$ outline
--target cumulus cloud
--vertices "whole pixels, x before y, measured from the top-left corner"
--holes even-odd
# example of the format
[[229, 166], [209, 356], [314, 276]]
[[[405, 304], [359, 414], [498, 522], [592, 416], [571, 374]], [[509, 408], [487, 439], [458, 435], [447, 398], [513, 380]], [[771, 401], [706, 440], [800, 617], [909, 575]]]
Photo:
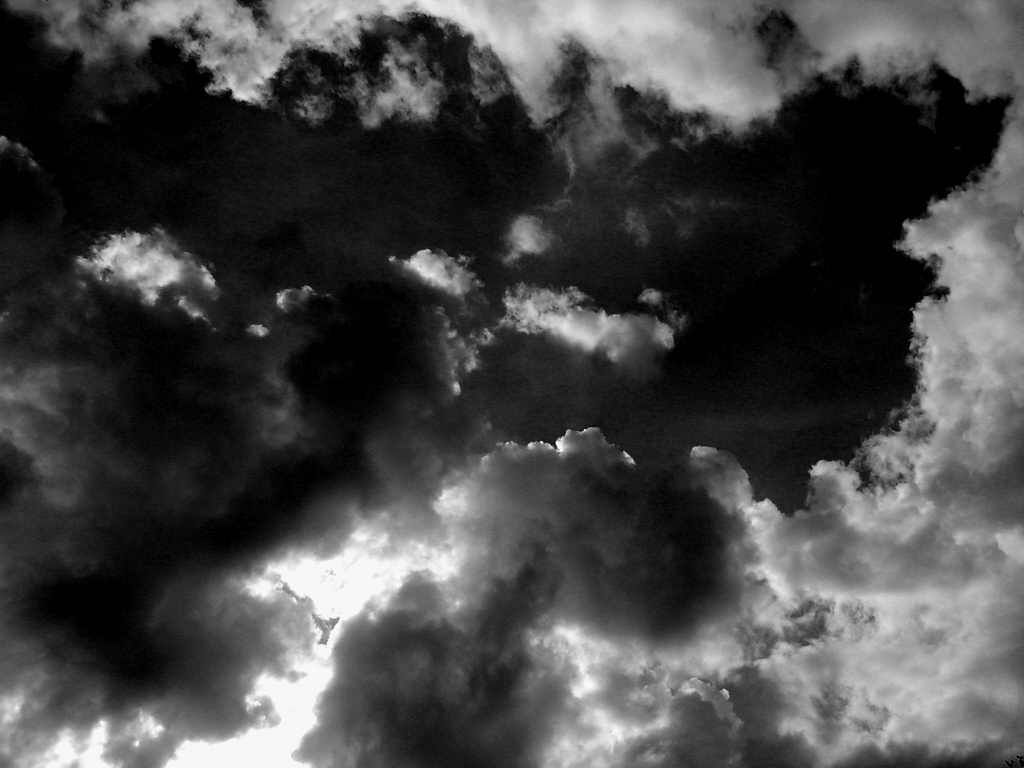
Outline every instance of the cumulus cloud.
[[812, 594], [828, 602], [820, 639], [796, 649], [766, 654], [758, 669], [782, 690], [792, 709], [786, 726], [815, 748], [820, 760], [899, 764], [907, 748], [937, 758], [947, 749], [975, 755], [974, 760], [997, 760], [1000, 748], [1010, 755], [1020, 730], [1024, 683], [1017, 643], [1023, 615], [1018, 598], [1024, 573], [1020, 546], [1020, 495], [1024, 486], [1020, 461], [1024, 444], [1024, 403], [1018, 387], [1024, 359], [1015, 331], [1022, 321], [1021, 224], [1021, 128], [1017, 116], [1009, 123], [993, 167], [978, 183], [933, 204], [926, 216], [907, 225], [904, 247], [920, 258], [938, 258], [938, 279], [949, 291], [942, 299], [925, 299], [914, 312], [920, 387], [907, 415], [894, 429], [868, 440], [856, 467], [824, 461], [812, 469], [808, 509], [789, 518], [779, 516], [767, 501], [749, 508], [750, 524], [761, 555], [760, 569], [779, 597], [793, 601]]
[[[193, 321], [180, 299], [208, 302], [215, 287], [207, 270], [157, 236], [129, 235], [104, 240], [61, 279], [10, 296], [0, 333], [4, 355], [0, 407], [5, 432], [0, 455], [0, 527], [5, 570], [0, 597], [7, 607], [0, 628], [7, 655], [0, 665], [0, 754], [17, 762], [37, 762], [62, 744], [94, 742], [112, 764], [164, 763], [186, 740], [221, 740], [276, 721], [273, 705], [256, 693], [263, 679], [287, 677], [316, 643], [315, 615], [284, 592], [253, 593], [246, 574], [270, 553], [307, 541], [328, 552], [343, 539], [357, 510], [423, 510], [446, 469], [447, 441], [460, 442], [473, 426], [440, 413], [453, 397], [449, 328], [439, 309], [387, 289], [338, 300], [301, 291], [281, 319], [288, 332], [259, 339], [235, 318], [220, 328]], [[162, 301], [173, 301], [175, 312], [162, 311]]]
[[637, 301], [648, 306], [655, 308], [662, 306], [665, 301], [664, 293], [659, 290], [652, 288], [645, 288], [638, 296]]
[[[148, 752], [167, 758], [184, 737], [223, 738], [264, 721], [272, 711], [247, 700], [256, 677], [265, 672], [284, 675], [308, 639], [309, 626], [285, 599], [248, 599], [231, 567], [213, 557], [209, 526], [230, 516], [228, 500], [245, 484], [262, 451], [289, 441], [277, 418], [284, 399], [281, 386], [264, 377], [263, 360], [242, 338], [222, 335], [205, 323], [192, 323], [184, 312], [162, 313], [133, 296], [101, 290], [99, 285], [56, 284], [36, 297], [19, 296], [10, 306], [2, 331], [5, 365], [0, 409], [14, 453], [6, 459], [9, 504], [0, 520], [7, 570], [2, 587], [5, 615], [0, 632], [8, 651], [0, 668], [4, 693], [1, 750], [16, 762], [36, 762], [61, 733], [87, 734], [102, 722], [107, 724], [109, 759], [127, 761]], [[160, 728], [141, 730], [133, 748], [130, 736], [144, 711]]]
[[506, 236], [509, 251], [502, 257], [505, 264], [513, 264], [525, 256], [534, 256], [543, 254], [551, 247], [552, 237], [545, 229], [541, 221], [538, 217], [530, 215], [522, 215], [514, 219]]
[[656, 369], [656, 361], [674, 346], [674, 336], [682, 328], [682, 320], [677, 318], [673, 325], [648, 315], [624, 314], [609, 314], [603, 310], [587, 308], [589, 297], [573, 287], [561, 292], [522, 284], [504, 294], [506, 313], [502, 325], [527, 334], [546, 334], [568, 345], [590, 353], [600, 353], [613, 363], [645, 376]]
[[[883, 68], [904, 64], [919, 65], [925, 56], [936, 56], [944, 65], [967, 76], [969, 83], [990, 92], [1007, 89], [1006, 72], [1019, 72], [1018, 64], [1006, 55], [1021, 20], [1013, 3], [971, 3], [957, 11], [939, 3], [923, 2], [897, 8], [884, 3], [789, 0], [767, 18], [762, 4], [736, 0], [724, 4], [701, 0], [683, 4], [650, 0], [625, 8], [606, 0], [575, 0], [556, 9], [545, 4], [456, 3], [449, 0], [421, 0], [414, 9], [457, 23], [495, 53], [510, 70], [513, 81], [540, 120], [551, 116], [558, 107], [549, 90], [567, 39], [575, 40], [608, 64], [614, 81], [662, 90], [678, 108], [711, 111], [741, 122], [770, 112], [810, 74], [856, 55]], [[382, 12], [397, 17], [408, 11], [407, 3], [349, 3], [343, 11], [314, 0], [272, 0], [260, 4], [258, 13], [228, 0], [206, 3], [173, 4], [160, 0], [114, 7], [63, 1], [41, 5], [21, 0], [13, 8], [45, 18], [54, 41], [83, 51], [90, 60], [109, 58], [124, 49], [141, 51], [154, 36], [177, 38], [213, 73], [216, 86], [243, 100], [260, 101], [265, 94], [264, 85], [281, 64], [290, 48], [299, 44], [346, 53], [360, 28]], [[391, 50], [385, 88], [358, 88], [363, 117], [371, 126], [392, 116], [425, 118], [437, 112], [438, 82], [419, 64], [414, 51]], [[778, 22], [781, 12], [796, 25]]]
[[220, 294], [211, 272], [190, 254], [183, 252], [159, 229], [148, 235], [132, 232], [111, 236], [97, 245], [88, 257], [81, 257], [76, 261], [80, 271], [102, 282], [129, 288], [137, 293], [144, 303], [153, 306], [165, 296], [173, 299], [175, 304], [191, 317], [207, 319], [206, 309]]
[[[697, 447], [671, 467], [662, 444], [643, 445], [655, 422], [674, 420], [676, 400], [650, 389], [660, 408], [631, 421], [599, 402], [589, 410], [622, 433], [627, 454], [594, 429], [570, 430], [552, 444], [527, 437], [494, 446], [488, 420], [505, 406], [509, 388], [481, 388], [469, 405], [457, 393], [476, 360], [475, 342], [438, 306], [394, 276], [398, 273], [459, 299], [484, 288], [462, 260], [422, 250], [388, 268], [381, 254], [412, 252], [426, 230], [448, 249], [457, 216], [439, 225], [443, 205], [416, 193], [444, 177], [428, 157], [400, 167], [402, 204], [414, 213], [365, 228], [394, 231], [403, 248], [386, 248], [327, 282], [310, 275], [319, 264], [354, 265], [351, 230], [315, 230], [325, 196], [361, 212], [340, 171], [386, 175], [401, 164], [362, 165], [331, 121], [335, 82], [320, 82], [298, 111], [310, 125], [262, 122], [277, 118], [226, 99], [208, 101], [183, 87], [160, 116], [209, 112], [233, 129], [218, 180], [243, 166], [270, 177], [313, 159], [328, 168], [305, 185], [287, 177], [291, 225], [226, 229], [204, 240], [220, 248], [212, 270], [158, 229], [146, 229], [180, 203], [92, 209], [92, 188], [75, 186], [76, 167], [53, 143], [37, 155], [63, 170], [50, 180], [32, 153], [27, 126], [51, 114], [19, 108], [0, 142], [0, 173], [20, 191], [3, 200], [0, 242], [16, 272], [0, 323], [0, 761], [38, 762], [64, 733], [77, 745], [106, 728], [104, 760], [121, 765], [161, 764], [187, 739], [222, 739], [272, 722], [274, 708], [257, 693], [261, 676], [286, 678], [316, 639], [320, 599], [250, 588], [269, 560], [296, 552], [327, 554], [342, 546], [357, 519], [395, 527], [394, 547], [447, 536], [443, 556], [394, 559], [381, 598], [360, 610], [356, 598], [331, 636], [334, 673], [297, 755], [313, 765], [827, 765], [978, 764], [1013, 751], [1024, 724], [1024, 122], [1011, 105], [992, 168], [967, 178], [975, 161], [913, 191], [924, 203], [937, 189], [960, 187], [906, 226], [901, 247], [934, 267], [937, 289], [913, 311], [917, 392], [890, 428], [867, 440], [855, 460], [816, 462], [803, 509], [784, 516], [770, 499], [756, 498], [748, 476], [725, 452]], [[338, 10], [310, 0], [229, 3], [11, 3], [39, 18], [53, 41], [83, 52], [86, 67], [142, 51], [159, 35], [175, 40], [212, 74], [211, 87], [255, 104], [271, 102], [267, 84], [296, 45], [326, 50], [357, 72], [344, 92], [362, 125], [420, 137], [430, 154], [474, 169], [489, 167], [499, 153], [471, 162], [485, 137], [522, 118], [520, 96], [547, 132], [500, 134], [544, 145], [572, 116], [562, 111], [573, 87], [601, 127], [628, 135], [614, 86], [629, 84], [651, 124], [685, 121], [674, 109], [710, 110], [734, 126], [769, 113], [818, 71], [862, 59], [855, 77], [820, 80], [803, 106], [818, 98], [834, 122], [802, 124], [796, 107], [783, 111], [782, 126], [813, 148], [774, 153], [773, 133], [662, 142], [679, 151], [670, 173], [651, 178], [632, 155], [565, 205], [565, 221], [513, 215], [536, 202], [502, 205], [462, 218], [483, 226], [476, 249], [451, 252], [506, 254], [549, 284], [582, 286], [605, 306], [604, 290], [648, 314], [608, 313], [576, 287], [559, 290], [491, 282], [497, 296], [504, 290], [504, 329], [546, 337], [645, 376], [673, 349], [683, 321], [665, 307], [679, 285], [661, 281], [690, 263], [714, 264], [731, 251], [745, 213], [765, 204], [712, 189], [733, 177], [636, 205], [610, 195], [591, 210], [577, 202], [622, 181], [632, 195], [650, 179], [691, 178], [749, 152], [784, 157], [788, 168], [827, 145], [805, 135], [843, 121], [842, 90], [877, 82], [871, 97], [906, 86], [890, 78], [935, 60], [968, 86], [970, 96], [1022, 93], [1022, 15], [1015, 4], [789, 0], [767, 15], [754, 3], [647, 0], [627, 7], [602, 0], [510, 5], [423, 0], [417, 8], [453, 20], [477, 37], [463, 57], [464, 89], [450, 88], [427, 45], [381, 34], [378, 67], [359, 70], [358, 34], [398, 7], [357, 3]], [[738, 360], [754, 355], [758, 365], [742, 370], [791, 384], [783, 368], [812, 358], [810, 378], [862, 374], [859, 361], [828, 367], [848, 348], [813, 337], [792, 357], [774, 359], [753, 344], [726, 350], [711, 385], [734, 386]], [[568, 260], [518, 258], [548, 251], [556, 235], [567, 252], [606, 212], [624, 248], [663, 256], [618, 271], [571, 272]], [[799, 249], [824, 250], [810, 229], [781, 230], [775, 286], [797, 274], [810, 303], [830, 304], [829, 280], [850, 280], [792, 256]], [[109, 129], [67, 117], [86, 96], [48, 69], [61, 94], [62, 135], [84, 133], [105, 148], [124, 131], [132, 157], [160, 155], [126, 119]], [[716, 219], [718, 238], [665, 237], [682, 201], [730, 199], [729, 220]], [[920, 130], [896, 148], [948, 134], [927, 90], [889, 97]], [[266, 304], [277, 285], [277, 312], [266, 326], [232, 314], [222, 261]], [[472, 128], [411, 129], [402, 123], [436, 120], [447, 98], [469, 93], [478, 101]], [[275, 218], [242, 193], [213, 213], [192, 211], [182, 219]], [[873, 323], [871, 286], [848, 284], [854, 336]], [[115, 223], [90, 252], [58, 268], [103, 210]], [[563, 82], [567, 49], [599, 60], [602, 79], [585, 68]], [[834, 230], [846, 234], [857, 189], [828, 208]], [[700, 318], [707, 358], [712, 326], [729, 314], [708, 301]], [[54, 260], [53, 279], [26, 287], [38, 256]], [[755, 398], [756, 421], [801, 420]], [[161, 193], [191, 191], [179, 171], [163, 171]], [[798, 172], [784, 188], [814, 199], [818, 188]], [[905, 216], [904, 199], [883, 195], [887, 222]], [[698, 403], [706, 421], [726, 421], [713, 395]], [[278, 260], [298, 262], [286, 281], [266, 282]], [[744, 283], [737, 306], [772, 292]], [[175, 165], [206, 139], [172, 146]], [[771, 257], [745, 264], [745, 274], [766, 275]], [[282, 160], [260, 155], [260, 147], [290, 145]], [[658, 91], [666, 98], [658, 113], [645, 98]], [[57, 237], [67, 204], [76, 219]]]
[[423, 575], [411, 575], [386, 608], [373, 616], [364, 614], [348, 625], [334, 652], [335, 678], [318, 703], [318, 725], [304, 738], [296, 756], [314, 766], [335, 766], [340, 764], [445, 766], [449, 764], [510, 766], [533, 765], [565, 696], [565, 685], [557, 673], [531, 650], [522, 627], [544, 601], [545, 580], [526, 570], [514, 580], [492, 584], [489, 608], [466, 616], [447, 611], [440, 589]]
[[453, 258], [444, 253], [423, 249], [404, 260], [389, 256], [389, 261], [414, 278], [431, 287], [456, 297], [464, 297], [472, 291], [480, 287], [481, 283], [468, 267], [469, 261], [465, 257]]
[[317, 767], [357, 759], [373, 765], [401, 762], [431, 766], [457, 757], [467, 764], [615, 765], [642, 756], [671, 763], [690, 753], [694, 760], [730, 753], [735, 721], [726, 693], [693, 675], [682, 663], [663, 668], [645, 644], [675, 643], [699, 630], [710, 616], [737, 616], [744, 552], [735, 546], [739, 512], [711, 498], [717, 470], [694, 463], [682, 465], [675, 476], [652, 477], [641, 472], [629, 455], [609, 444], [597, 429], [567, 433], [555, 443], [503, 444], [453, 479], [436, 503], [444, 534], [436, 565], [446, 560], [445, 576], [413, 572], [386, 603], [372, 604], [344, 627], [334, 652], [335, 678], [319, 700], [317, 725], [305, 738], [297, 756]]
[[301, 309], [312, 299], [318, 295], [311, 286], [305, 285], [299, 288], [287, 288], [279, 290], [275, 296], [275, 305], [281, 311], [286, 313]]
[[741, 553], [734, 549], [739, 528], [731, 510], [710, 497], [705, 476], [696, 466], [681, 466], [677, 476], [653, 477], [638, 469], [630, 456], [607, 442], [599, 430], [592, 428], [579, 432], [570, 431], [553, 443], [505, 444], [483, 458], [477, 468], [447, 492], [440, 511], [458, 537], [469, 537], [462, 577], [470, 589], [492, 577], [510, 579], [526, 565], [552, 570], [560, 585], [557, 599], [561, 616], [588, 624], [599, 631], [663, 638], [695, 630], [701, 616], [730, 611], [730, 601], [737, 593]]
[[403, 47], [392, 41], [381, 63], [380, 83], [371, 83], [363, 73], [357, 74], [352, 94], [358, 106], [360, 117], [366, 127], [375, 128], [390, 119], [410, 121], [429, 122], [436, 116], [444, 93], [444, 85], [436, 73], [432, 73], [421, 52]]

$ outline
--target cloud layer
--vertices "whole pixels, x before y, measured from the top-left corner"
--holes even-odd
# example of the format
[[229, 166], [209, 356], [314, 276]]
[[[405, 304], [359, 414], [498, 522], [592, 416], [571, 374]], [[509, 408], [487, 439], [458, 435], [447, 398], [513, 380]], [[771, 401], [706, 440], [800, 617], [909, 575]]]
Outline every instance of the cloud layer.
[[274, 753], [317, 768], [349, 766], [937, 766], [993, 764], [1019, 751], [1024, 724], [1024, 517], [1024, 221], [1023, 14], [1014, 3], [747, 2], [502, 4], [498, 2], [324, 5], [313, 0], [105, 3], [11, 0], [0, 14], [0, 177], [0, 645], [0, 765], [202, 766], [204, 746], [289, 737]]

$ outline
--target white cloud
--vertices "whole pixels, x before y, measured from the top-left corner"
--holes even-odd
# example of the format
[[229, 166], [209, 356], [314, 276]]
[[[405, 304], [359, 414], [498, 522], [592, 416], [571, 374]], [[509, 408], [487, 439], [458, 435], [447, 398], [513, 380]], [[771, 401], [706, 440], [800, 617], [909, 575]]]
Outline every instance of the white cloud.
[[530, 215], [522, 215], [513, 220], [506, 237], [508, 250], [503, 257], [503, 263], [508, 264], [515, 263], [524, 256], [532, 256], [544, 254], [552, 245], [552, 237], [538, 217]]
[[505, 293], [504, 301], [506, 312], [501, 324], [526, 334], [544, 334], [585, 352], [601, 354], [613, 363], [640, 373], [650, 373], [659, 358], [674, 347], [674, 336], [681, 329], [682, 319], [674, 325], [648, 315], [628, 314], [609, 314], [603, 310], [587, 307], [590, 298], [574, 287], [561, 291], [521, 285]]
[[456, 297], [463, 297], [481, 286], [481, 282], [468, 267], [469, 262], [465, 257], [453, 258], [442, 252], [423, 249], [404, 260], [391, 256], [388, 260], [424, 284], [442, 291]]
[[649, 288], [645, 288], [641, 293], [636, 300], [640, 303], [655, 308], [662, 306], [665, 302], [665, 298], [663, 292], [657, 289]]
[[[817, 464], [812, 473], [813, 500], [807, 511], [785, 518], [767, 501], [753, 502], [745, 476], [725, 473], [716, 492], [742, 506], [758, 558], [756, 570], [776, 592], [755, 618], [777, 626], [788, 608], [809, 596], [864, 610], [831, 611], [824, 634], [805, 645], [783, 641], [754, 665], [783, 691], [792, 707], [782, 726], [807, 738], [823, 759], [846, 757], [860, 746], [919, 740], [939, 747], [995, 739], [1011, 749], [1019, 738], [1024, 696], [1019, 640], [1024, 632], [1021, 502], [1024, 494], [1024, 224], [1024, 120], [1013, 112], [992, 170], [982, 181], [934, 204], [926, 217], [907, 226], [906, 248], [916, 256], [940, 255], [939, 282], [951, 289], [946, 301], [924, 301], [914, 313], [919, 342], [920, 388], [916, 411], [898, 432], [868, 441], [866, 458], [889, 482], [865, 488], [852, 468], [830, 462]], [[463, 23], [510, 65], [514, 82], [541, 117], [560, 41], [572, 34], [607, 59], [616, 79], [662, 88], [678, 107], [706, 107], [738, 120], [774, 108], [786, 86], [763, 66], [738, 23], [754, 9], [753, 3], [581, 0], [543, 4], [427, 0], [418, 6]], [[791, 0], [782, 4], [829, 67], [854, 53], [869, 58], [869, 70], [918, 65], [932, 56], [980, 92], [1021, 91], [1024, 86], [1024, 11], [1013, 1], [892, 3], [878, 0]], [[125, 40], [140, 49], [151, 36], [173, 31], [192, 13], [209, 34], [194, 50], [237, 98], [254, 99], [290, 44], [300, 39], [337, 47], [340, 31], [372, 6], [358, 2], [340, 10], [312, 0], [268, 1], [269, 31], [259, 31], [233, 3], [141, 2], [110, 12], [102, 35], [93, 35], [76, 5], [55, 1], [31, 7], [50, 21], [52, 34], [96, 57]], [[614, 314], [586, 306], [587, 297], [575, 288], [559, 291], [521, 286], [505, 295], [505, 327], [548, 336], [621, 365], [645, 367], [674, 346], [675, 327], [650, 315]], [[131, 286], [149, 304], [167, 292], [190, 314], [215, 295], [216, 285], [205, 268], [149, 235], [115, 236], [79, 266], [98, 278]], [[392, 57], [395, 90], [381, 100], [368, 92], [366, 118], [371, 124], [393, 115], [432, 115], [431, 79], [398, 54]], [[409, 259], [402, 267], [458, 296], [468, 292], [440, 258], [426, 250], [422, 270]], [[846, 715], [831, 731], [823, 730], [819, 701], [827, 689], [842, 700]], [[541, 253], [549, 246], [527, 225], [519, 253]], [[520, 447], [520, 452], [571, 454], [574, 438], [554, 446]], [[284, 310], [309, 295], [292, 288], [281, 306]], [[574, 658], [592, 661], [598, 651], [576, 648]], [[711, 691], [694, 688], [702, 701], [722, 703]], [[595, 673], [586, 670], [578, 680], [596, 689]], [[642, 241], [641, 219], [634, 217], [632, 232]], [[715, 454], [698, 450], [696, 460], [712, 462]], [[646, 291], [641, 303], [661, 303]]]
[[278, 309], [283, 312], [291, 312], [303, 306], [314, 297], [318, 295], [311, 286], [305, 285], [299, 288], [288, 288], [278, 291], [275, 298], [275, 303]]
[[366, 127], [374, 129], [387, 120], [394, 119], [409, 122], [430, 122], [436, 117], [444, 92], [444, 84], [425, 62], [421, 51], [404, 47], [391, 41], [381, 65], [387, 77], [383, 87], [370, 82], [362, 72], [357, 74], [353, 94], [357, 103], [361, 120]]
[[[510, 70], [511, 80], [540, 121], [554, 114], [549, 89], [565, 39], [575, 39], [606, 61], [612, 80], [662, 90], [678, 108], [709, 110], [737, 123], [771, 112], [800, 81], [771, 70], [753, 40], [753, 30], [764, 6], [751, 0], [642, 0], [627, 4], [610, 0], [570, 0], [560, 3], [509, 3], [496, 0], [421, 0], [411, 5], [401, 0], [356, 0], [341, 6], [318, 0], [269, 0], [262, 5], [267, 22], [257, 25], [250, 11], [230, 0], [152, 0], [100, 9], [100, 3], [81, 4], [75, 0], [14, 0], [11, 6], [46, 19], [53, 40], [84, 52], [87, 60], [107, 59], [123, 49], [140, 51], [156, 36], [178, 37], [215, 76], [215, 86], [242, 100], [260, 102], [267, 84], [290, 48], [301, 43], [344, 53], [352, 46], [357, 29], [380, 12], [398, 16], [411, 8], [456, 22], [492, 50]], [[893, 66], [917, 66], [933, 56], [975, 88], [1005, 91], [1024, 82], [1018, 55], [1022, 25], [1020, 6], [1013, 0], [974, 0], [956, 4], [935, 0], [895, 4], [881, 0], [789, 0], [779, 4], [796, 22], [810, 46], [821, 54], [818, 65], [824, 69], [857, 54], [883, 69]], [[440, 85], [411, 51], [395, 49], [386, 61], [393, 88], [378, 92], [368, 87], [362, 97], [363, 117], [371, 126], [391, 116], [428, 120], [436, 111]], [[480, 86], [488, 93], [501, 90], [492, 84]], [[185, 34], [188, 27], [200, 31], [199, 37]]]
[[173, 297], [176, 304], [190, 316], [206, 319], [206, 309], [220, 294], [211, 272], [190, 254], [182, 251], [159, 228], [149, 235], [131, 232], [110, 236], [95, 246], [90, 256], [77, 258], [77, 266], [83, 272], [100, 281], [128, 287], [136, 291], [144, 303], [153, 306], [164, 296]]
[[15, 141], [10, 140], [6, 136], [0, 135], [0, 156], [8, 155], [17, 158], [15, 162], [26, 168], [34, 171], [38, 171], [39, 167], [26, 147]]
[[[922, 259], [938, 254], [938, 282], [950, 289], [946, 299], [922, 301], [913, 315], [920, 375], [918, 395], [900, 429], [871, 438], [864, 447], [864, 460], [884, 482], [865, 486], [853, 468], [834, 462], [821, 462], [812, 469], [809, 510], [784, 518], [767, 502], [748, 506], [748, 521], [760, 554], [760, 570], [784, 602], [815, 595], [838, 604], [860, 602], [872, 617], [866, 624], [834, 612], [830, 634], [811, 645], [772, 654], [762, 662], [761, 671], [777, 681], [797, 710], [786, 726], [805, 735], [825, 758], [841, 757], [864, 745], [918, 741], [939, 746], [994, 741], [1014, 750], [1024, 709], [1024, 668], [1020, 663], [1020, 638], [1024, 629], [1021, 499], [1024, 492], [1024, 282], [1024, 124], [1016, 113], [1009, 123], [992, 168], [978, 183], [933, 204], [925, 217], [908, 225], [904, 247]], [[846, 709], [841, 725], [824, 737], [814, 697], [831, 685]], [[872, 725], [869, 731], [849, 726], [858, 720]]]

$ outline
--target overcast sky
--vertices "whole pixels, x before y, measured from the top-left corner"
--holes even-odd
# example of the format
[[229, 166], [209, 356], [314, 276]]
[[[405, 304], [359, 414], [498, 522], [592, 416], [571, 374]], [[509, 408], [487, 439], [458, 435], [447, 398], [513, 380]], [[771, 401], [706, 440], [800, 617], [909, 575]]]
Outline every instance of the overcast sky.
[[0, 768], [966, 768], [999, 766], [1024, 748], [1024, 63], [1024, 8], [1018, 0], [533, 0], [137, 0], [2, 0], [0, 33]]

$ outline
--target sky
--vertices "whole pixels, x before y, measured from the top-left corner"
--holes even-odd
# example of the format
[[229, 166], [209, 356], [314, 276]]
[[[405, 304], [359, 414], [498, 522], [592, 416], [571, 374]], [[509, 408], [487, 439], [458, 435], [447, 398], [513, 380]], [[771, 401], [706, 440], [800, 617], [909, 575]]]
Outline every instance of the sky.
[[1, 0], [0, 30], [0, 768], [969, 768], [1002, 765], [1024, 749], [1024, 61], [1024, 8], [1015, 0], [634, 0], [415, 0]]

